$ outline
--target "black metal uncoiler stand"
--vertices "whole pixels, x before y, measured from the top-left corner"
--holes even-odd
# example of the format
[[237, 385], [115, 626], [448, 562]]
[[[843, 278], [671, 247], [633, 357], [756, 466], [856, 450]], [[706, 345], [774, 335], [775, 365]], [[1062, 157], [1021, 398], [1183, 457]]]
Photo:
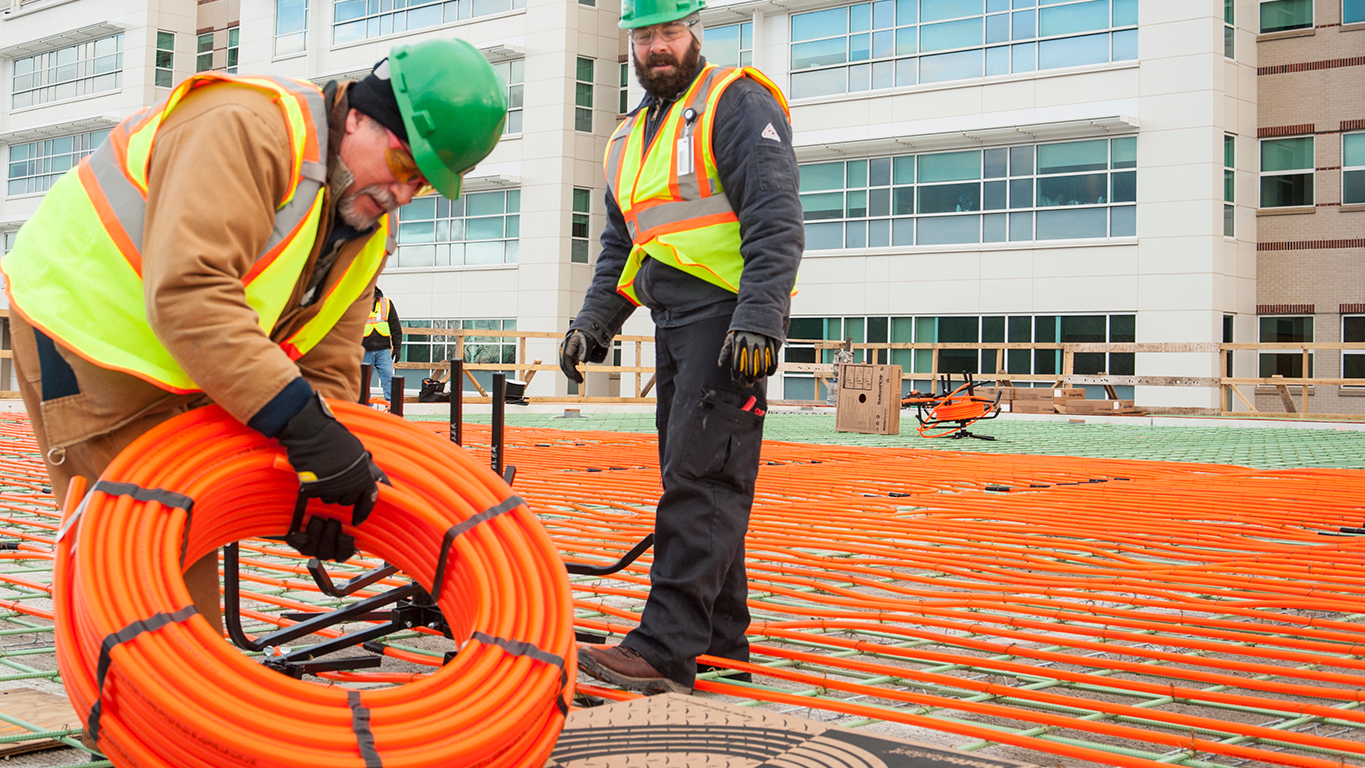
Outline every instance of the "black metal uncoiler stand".
[[[239, 543], [224, 546], [224, 620], [230, 640], [240, 649], [256, 652], [275, 647], [339, 624], [373, 621], [385, 622], [363, 630], [287, 652], [266, 655], [264, 665], [296, 679], [319, 672], [376, 668], [382, 664], [383, 646], [374, 641], [397, 632], [423, 627], [441, 632], [446, 638], [451, 638], [449, 626], [432, 595], [415, 581], [329, 612], [284, 612], [280, 617], [297, 623], [253, 640], [243, 630], [241, 617], [240, 562]], [[399, 573], [397, 566], [385, 564], [360, 574], [338, 586], [318, 558], [310, 558], [306, 567], [321, 593], [338, 598], [346, 597]], [[567, 572], [575, 575], [606, 576], [624, 569], [652, 546], [655, 537], [650, 533], [615, 563], [603, 566], [566, 564]], [[492, 467], [511, 485], [516, 468], [509, 465], [503, 471], [503, 409], [494, 397]], [[462, 435], [461, 388], [452, 387], [451, 439], [458, 444]], [[374, 654], [322, 660], [316, 659], [358, 645]], [[604, 638], [578, 632], [579, 640], [598, 643]], [[457, 652], [448, 652], [443, 663], [448, 663]], [[458, 375], [457, 361], [452, 361], [453, 374]], [[495, 378], [495, 393], [502, 389]], [[284, 537], [264, 537], [281, 542]]]

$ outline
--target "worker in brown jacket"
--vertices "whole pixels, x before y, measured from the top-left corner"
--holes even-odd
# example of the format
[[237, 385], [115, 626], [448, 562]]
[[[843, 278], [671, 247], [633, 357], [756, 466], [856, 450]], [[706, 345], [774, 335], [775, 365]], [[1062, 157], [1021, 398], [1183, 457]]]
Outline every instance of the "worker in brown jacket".
[[[332, 416], [322, 397], [355, 401], [358, 395], [362, 331], [372, 304], [372, 288], [393, 242], [388, 214], [431, 189], [458, 198], [462, 176], [495, 147], [506, 115], [506, 86], [474, 46], [458, 40], [431, 40], [395, 48], [362, 82], [319, 87], [302, 80], [200, 73], [180, 84], [166, 101], [123, 120], [96, 151], [56, 182], [3, 261], [19, 384], [57, 499], [64, 499], [70, 479], [78, 474], [93, 482], [121, 450], [154, 426], [188, 410], [215, 402], [248, 426], [280, 441], [300, 479], [300, 496], [352, 507], [352, 524], [360, 524], [373, 506], [383, 474], [358, 440]], [[187, 567], [185, 578], [199, 612], [221, 628], [216, 552]], [[339, 523], [315, 517], [289, 540], [305, 554], [328, 558], [349, 556]]]

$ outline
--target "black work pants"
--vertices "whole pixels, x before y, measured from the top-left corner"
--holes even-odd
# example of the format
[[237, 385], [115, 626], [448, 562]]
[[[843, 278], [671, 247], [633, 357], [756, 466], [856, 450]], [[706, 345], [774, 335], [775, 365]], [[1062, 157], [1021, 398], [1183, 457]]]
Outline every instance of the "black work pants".
[[696, 656], [704, 654], [747, 661], [749, 653], [745, 631], [749, 623], [744, 545], [759, 464], [766, 396], [766, 380], [753, 387], [740, 386], [716, 363], [731, 319], [727, 314], [679, 327], [656, 329], [657, 421], [663, 494], [658, 504], [650, 592], [639, 626], [622, 641], [670, 679], [691, 686], [696, 673]]

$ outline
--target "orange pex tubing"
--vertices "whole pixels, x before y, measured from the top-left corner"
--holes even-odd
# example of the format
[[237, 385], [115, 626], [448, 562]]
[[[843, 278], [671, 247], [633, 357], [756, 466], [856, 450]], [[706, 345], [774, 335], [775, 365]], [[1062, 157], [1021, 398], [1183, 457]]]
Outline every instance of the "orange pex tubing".
[[[541, 766], [549, 757], [572, 699], [576, 664], [569, 583], [560, 555], [537, 519], [504, 482], [465, 451], [425, 429], [356, 404], [331, 401], [335, 414], [365, 445], [391, 480], [365, 524], [351, 528], [349, 509], [310, 501], [309, 514], [338, 518], [364, 552], [398, 566], [431, 593], [443, 540], [453, 528], [497, 507], [454, 535], [437, 601], [461, 650], [447, 665], [408, 684], [382, 689], [358, 689], [294, 680], [245, 657], [194, 611], [182, 574], [184, 566], [234, 540], [287, 533], [299, 484], [279, 445], [238, 423], [217, 406], [190, 411], [148, 432], [118, 456], [89, 492], [74, 488], [66, 513], [84, 493], [80, 517], [58, 542], [54, 594], [59, 669], [75, 710], [87, 722], [98, 703], [98, 747], [118, 766], [306, 768], [417, 768], [429, 766]], [[108, 482], [164, 491], [192, 498], [191, 511], [122, 491]], [[102, 655], [107, 669], [99, 685]]]

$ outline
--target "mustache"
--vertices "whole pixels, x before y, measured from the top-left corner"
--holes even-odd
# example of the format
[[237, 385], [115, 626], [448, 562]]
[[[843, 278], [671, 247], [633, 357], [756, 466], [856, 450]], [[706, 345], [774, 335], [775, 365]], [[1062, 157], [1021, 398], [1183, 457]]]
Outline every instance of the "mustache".
[[361, 189], [357, 194], [366, 194], [371, 196], [380, 206], [387, 213], [392, 213], [399, 207], [396, 198], [390, 193], [388, 189], [380, 185], [371, 185]]
[[680, 66], [681, 62], [677, 57], [670, 53], [666, 52], [653, 52], [646, 57], [645, 66], [648, 67], [668, 64], [666, 65]]

